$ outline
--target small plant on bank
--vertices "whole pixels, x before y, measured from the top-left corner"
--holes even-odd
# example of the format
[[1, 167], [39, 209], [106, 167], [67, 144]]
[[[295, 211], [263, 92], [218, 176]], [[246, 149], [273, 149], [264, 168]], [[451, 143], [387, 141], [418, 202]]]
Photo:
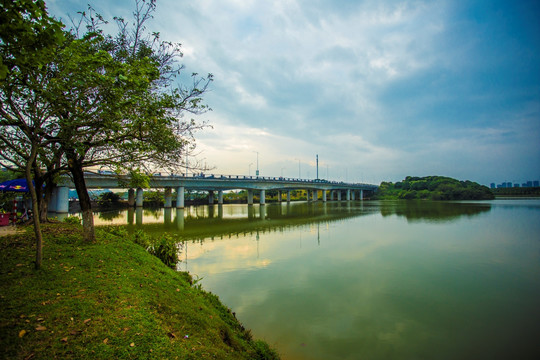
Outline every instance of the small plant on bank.
[[152, 242], [152, 240], [148, 234], [143, 231], [139, 229], [137, 229], [132, 235], [132, 239], [134, 243], [141, 246], [147, 250], [150, 246]]
[[174, 269], [179, 261], [179, 252], [181, 251], [182, 245], [179, 241], [168, 234], [164, 234], [156, 238], [152, 237], [142, 230], [138, 229], [129, 237], [127, 230], [123, 227], [119, 227], [112, 226], [110, 227], [103, 228], [106, 233], [124, 238], [129, 238], [136, 244], [142, 247], [150, 253], [158, 258], [166, 265]]
[[79, 217], [75, 216], [69, 216], [63, 219], [64, 224], [65, 223], [75, 225], [79, 225], [81, 224], [81, 220]]
[[180, 244], [168, 234], [164, 234], [158, 238], [153, 240], [151, 245], [148, 248], [149, 253], [157, 257], [166, 265], [174, 269], [179, 260], [178, 255]]

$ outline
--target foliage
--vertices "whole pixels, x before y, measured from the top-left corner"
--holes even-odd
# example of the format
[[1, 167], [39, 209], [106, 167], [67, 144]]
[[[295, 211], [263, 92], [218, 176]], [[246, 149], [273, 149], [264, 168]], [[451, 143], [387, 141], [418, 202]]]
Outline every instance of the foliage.
[[[0, 50], [2, 54], [0, 73], [4, 78], [1, 90], [0, 125], [3, 130], [0, 134], [0, 160], [26, 170], [29, 179], [33, 168], [37, 190], [45, 182], [50, 190], [58, 173], [69, 170], [78, 193], [87, 240], [92, 241], [94, 237], [93, 219], [83, 169], [90, 166], [101, 165], [128, 170], [135, 168], [178, 168], [194, 143], [193, 133], [206, 125], [181, 118], [185, 113], [200, 114], [210, 109], [201, 100], [212, 78], [210, 73], [205, 79], [193, 73], [190, 86], [177, 85], [176, 79], [184, 67], [176, 63], [182, 54], [178, 45], [160, 40], [158, 33], [147, 33], [146, 24], [155, 10], [155, 0], [137, 0], [133, 25], [115, 17], [119, 30], [115, 36], [106, 34], [103, 29], [106, 21], [89, 6], [88, 12], [81, 12], [80, 23], [69, 32], [61, 30], [64, 25], [49, 18], [42, 0], [18, 0], [1, 7], [0, 14], [2, 18]], [[39, 193], [32, 198], [40, 200], [44, 198]]]
[[75, 216], [69, 216], [63, 219], [63, 223], [75, 225], [79, 225], [81, 224], [81, 220], [79, 217]]
[[495, 198], [490, 189], [477, 183], [469, 181], [460, 181], [452, 178], [440, 176], [415, 177], [407, 176], [404, 180], [396, 183], [388, 182], [382, 182], [375, 196], [378, 199], [408, 199], [451, 200], [489, 200]]
[[132, 234], [132, 238], [133, 242], [141, 246], [145, 249], [149, 248], [152, 242], [152, 240], [148, 234], [142, 230], [138, 229]]
[[540, 187], [515, 187], [513, 188], [501, 188], [493, 189], [494, 194], [497, 196], [512, 196], [527, 197], [531, 196], [535, 197], [540, 196]]
[[179, 245], [178, 240], [174, 239], [168, 234], [164, 234], [156, 239], [154, 239], [148, 249], [148, 252], [153, 255], [160, 259], [164, 264], [172, 268], [175, 268], [178, 261]]
[[144, 201], [145, 203], [154, 205], [159, 206], [163, 205], [164, 201], [164, 193], [161, 191], [146, 191], [144, 195]]
[[160, 235], [159, 237], [152, 237], [142, 230], [138, 229], [134, 231], [130, 236], [124, 227], [120, 227], [110, 226], [103, 229], [106, 233], [131, 239], [136, 244], [140, 246], [161, 260], [166, 265], [174, 269], [179, 260], [179, 254], [181, 247], [181, 245], [178, 239], [174, 239], [171, 235], [167, 234]]
[[98, 200], [97, 202], [100, 207], [110, 207], [119, 203], [120, 197], [117, 193], [111, 192], [104, 192], [99, 195]]
[[82, 237], [82, 227], [63, 224], [44, 224], [43, 229], [47, 262], [41, 271], [35, 271], [31, 265], [33, 246], [31, 236], [24, 234], [0, 237], [0, 292], [2, 296], [2, 315], [0, 319], [0, 346], [2, 358], [11, 359], [126, 359], [194, 359], [207, 358], [230, 359], [278, 359], [277, 355], [264, 343], [250, 339], [249, 333], [236, 319], [230, 310], [222, 304], [216, 296], [191, 286], [188, 274], [172, 270], [124, 237], [97, 229], [97, 243], [86, 243]]

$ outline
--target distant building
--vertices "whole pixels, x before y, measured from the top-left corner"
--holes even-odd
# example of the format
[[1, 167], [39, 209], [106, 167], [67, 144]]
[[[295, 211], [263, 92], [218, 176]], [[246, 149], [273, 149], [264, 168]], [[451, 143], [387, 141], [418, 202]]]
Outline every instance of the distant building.
[[512, 186], [515, 188], [519, 188], [520, 186], [520, 184], [516, 183]]
[[539, 181], [538, 180], [534, 180], [536, 181], [533, 181], [533, 186], [535, 187], [539, 187], [540, 185]]
[[491, 189], [495, 189], [496, 188], [496, 184], [495, 183], [491, 183], [490, 186]]

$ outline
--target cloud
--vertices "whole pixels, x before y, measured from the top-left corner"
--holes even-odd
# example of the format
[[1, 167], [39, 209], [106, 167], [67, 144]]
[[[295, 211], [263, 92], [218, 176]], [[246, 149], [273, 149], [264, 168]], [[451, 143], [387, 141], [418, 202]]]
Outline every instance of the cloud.
[[[330, 168], [338, 169], [343, 178], [347, 168], [348, 178], [371, 178], [376, 182], [433, 171], [456, 173], [486, 184], [503, 176], [507, 170], [499, 163], [495, 172], [494, 153], [505, 153], [503, 161], [520, 159], [519, 164], [529, 168], [511, 167], [515, 177], [540, 174], [540, 165], [529, 166], [538, 158], [540, 78], [539, 61], [540, 27], [532, 13], [539, 7], [529, 2], [511, 4], [503, 1], [458, 3], [447, 1], [370, 1], [286, 0], [266, 1], [212, 0], [189, 2], [161, 0], [150, 28], [161, 32], [162, 38], [182, 43], [187, 73], [214, 73], [213, 89], [205, 98], [214, 111], [201, 116], [214, 126], [214, 130], [201, 133], [198, 138], [206, 161], [216, 164], [221, 173], [243, 172], [257, 150], [268, 172], [278, 176], [284, 167], [293, 169], [294, 158], [309, 163], [317, 152]], [[134, 5], [130, 0], [114, 2], [97, 1], [95, 7], [127, 18]], [[59, 13], [74, 4], [67, 0], [56, 0], [48, 3]], [[457, 145], [459, 152], [447, 150]]]

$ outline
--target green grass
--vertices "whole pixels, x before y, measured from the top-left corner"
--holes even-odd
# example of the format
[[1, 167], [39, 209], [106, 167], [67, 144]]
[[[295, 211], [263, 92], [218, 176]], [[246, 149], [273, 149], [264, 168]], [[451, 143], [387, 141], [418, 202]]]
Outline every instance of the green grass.
[[89, 244], [82, 242], [82, 229], [79, 225], [61, 224], [44, 225], [44, 256], [42, 270], [34, 270], [34, 240], [31, 227], [24, 234], [0, 237], [0, 358], [13, 359], [203, 359], [278, 359], [277, 355], [265, 342], [253, 340], [249, 331], [244, 328], [216, 296], [193, 285], [189, 274], [172, 270], [130, 240], [115, 236], [102, 230], [97, 233], [98, 243]]

